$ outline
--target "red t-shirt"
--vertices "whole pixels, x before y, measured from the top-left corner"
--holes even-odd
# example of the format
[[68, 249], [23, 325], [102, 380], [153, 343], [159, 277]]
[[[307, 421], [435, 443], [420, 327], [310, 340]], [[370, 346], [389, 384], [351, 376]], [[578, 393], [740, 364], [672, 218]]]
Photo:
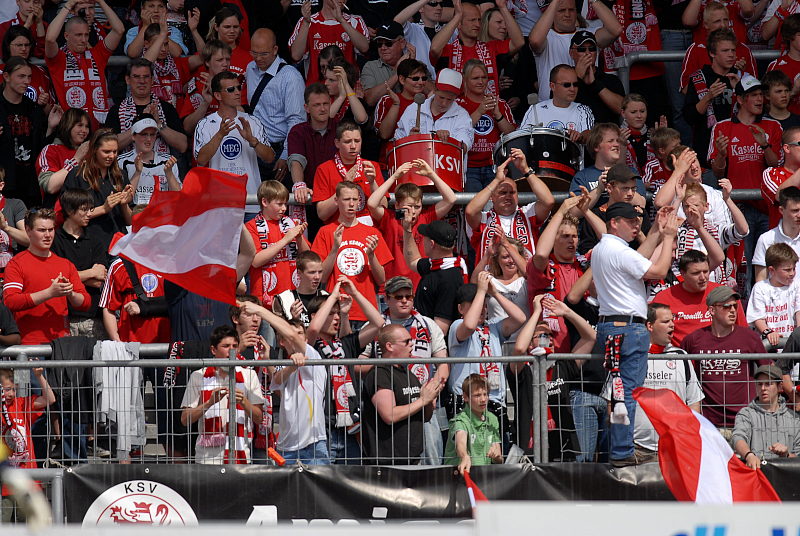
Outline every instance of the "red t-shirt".
[[[273, 297], [284, 291], [296, 288], [297, 275], [296, 270], [296, 259], [298, 251], [296, 242], [291, 242], [269, 261], [260, 267], [250, 267], [250, 294], [258, 297], [265, 303], [270, 303]], [[260, 234], [257, 222], [259, 218], [248, 221], [246, 227], [253, 239], [257, 252], [267, 249], [273, 244], [280, 241], [288, 230], [294, 227], [295, 223], [291, 218], [284, 216], [280, 222], [273, 220], [264, 220], [266, 227], [264, 237]]]
[[[616, 2], [613, 6], [613, 13], [622, 27], [622, 32], [610, 47], [603, 50], [608, 71], [616, 71], [614, 65], [616, 58], [620, 58], [634, 52], [644, 51], [661, 50], [662, 46], [658, 19], [652, 2], [642, 0], [639, 4], [642, 8], [640, 12], [635, 12], [633, 8], [634, 2]], [[638, 62], [631, 67], [630, 80], [639, 80], [659, 76], [664, 73], [664, 65], [660, 62]]]
[[154, 64], [155, 72], [152, 90], [153, 94], [162, 100], [166, 101], [176, 107], [179, 101], [184, 95], [184, 87], [191, 77], [191, 71], [189, 65], [189, 57], [175, 57], [174, 60], [174, 68], [170, 69], [166, 67], [166, 63], [158, 63]]
[[[533, 299], [540, 294], [550, 294], [560, 301], [564, 301], [567, 294], [573, 286], [583, 274], [580, 263], [577, 259], [571, 263], [563, 263], [557, 262], [552, 255], [544, 272], [537, 270], [532, 261], [529, 261], [526, 270], [526, 274], [528, 293], [528, 304], [529, 310], [533, 310]], [[567, 325], [563, 317], [552, 317], [543, 316], [549, 323], [553, 321], [557, 323], [559, 329], [553, 330], [555, 334], [554, 343], [554, 351], [559, 352], [569, 352], [571, 347]]]
[[477, 41], [475, 45], [469, 47], [464, 45], [458, 40], [447, 44], [442, 51], [441, 58], [446, 58], [448, 61], [448, 67], [462, 73], [465, 62], [471, 59], [479, 59], [486, 65], [489, 79], [487, 88], [493, 95], [498, 95], [499, 79], [499, 69], [497, 63], [497, 55], [509, 53], [510, 38], [505, 40], [494, 40], [486, 42], [481, 41]]
[[[393, 101], [389, 95], [383, 95], [375, 107], [374, 116], [374, 125], [376, 129], [379, 129], [384, 119], [393, 105]], [[408, 106], [414, 103], [413, 99], [406, 99], [401, 93], [397, 93], [400, 101], [399, 108], [397, 117], [398, 121]]]
[[769, 224], [770, 228], [777, 226], [781, 218], [779, 207], [776, 198], [780, 185], [794, 173], [783, 166], [768, 167], [762, 174], [761, 191], [764, 201], [768, 203], [769, 215]]
[[51, 58], [46, 58], [46, 64], [54, 82], [54, 87], [59, 104], [65, 110], [71, 107], [83, 109], [89, 113], [93, 131], [105, 123], [109, 107], [108, 94], [105, 71], [107, 63], [113, 52], [106, 47], [103, 39], [83, 54], [78, 55], [59, 49], [56, 55]]
[[[13, 454], [7, 460], [11, 467], [17, 468], [32, 469], [37, 468], [32, 440], [31, 428], [33, 423], [43, 414], [43, 410], [38, 410], [34, 408], [34, 402], [39, 396], [35, 395], [24, 397], [16, 397], [12, 403], [7, 405], [9, 416], [19, 434], [25, 441], [25, 449], [21, 452]], [[0, 429], [4, 438], [7, 434], [7, 430], [2, 418], [0, 418]], [[5, 487], [3, 487], [2, 495], [6, 497], [7, 493]]]
[[71, 149], [61, 144], [49, 144], [44, 147], [36, 160], [35, 164], [37, 176], [43, 172], [56, 172], [60, 170], [64, 167], [66, 160], [73, 158], [77, 149]]
[[[672, 336], [671, 343], [676, 346], [680, 346], [687, 335], [700, 328], [710, 325], [711, 321], [711, 316], [705, 300], [711, 290], [722, 285], [712, 282], [708, 282], [705, 292], [701, 293], [690, 293], [684, 289], [682, 284], [678, 284], [657, 293], [651, 303], [660, 303], [670, 306], [674, 319], [675, 328]], [[737, 325], [747, 326], [744, 310], [739, 302], [737, 306]]]
[[[200, 76], [203, 72], [207, 72], [204, 66], [194, 72], [195, 76], [191, 77], [185, 87], [185, 93], [183, 97], [179, 102], [178, 113], [180, 118], [184, 118], [196, 111], [203, 102], [203, 98], [202, 93], [205, 87], [205, 84]], [[217, 111], [219, 107], [219, 103], [212, 93], [212, 99], [205, 115], [209, 115]], [[246, 88], [243, 86], [241, 94], [241, 104], [244, 106], [248, 105]], [[242, 77], [239, 82], [242, 82]]]
[[13, 313], [22, 337], [22, 344], [49, 344], [53, 339], [69, 335], [68, 312], [67, 297], [52, 298], [37, 305], [33, 303], [32, 294], [50, 287], [52, 280], [60, 273], [73, 284], [74, 291], [83, 295], [84, 300], [79, 310], [88, 310], [91, 304], [91, 299], [81, 281], [74, 264], [67, 260], [52, 253], [47, 257], [39, 257], [27, 250], [14, 256], [6, 267], [3, 291], [3, 302]]
[[[312, 202], [316, 203], [328, 199], [336, 193], [336, 186], [344, 180], [344, 176], [337, 168], [334, 158], [323, 163], [318, 167], [314, 176]], [[369, 218], [361, 221], [372, 221], [366, 202], [372, 192], [366, 175], [362, 172], [357, 175], [352, 182], [360, 186], [359, 201], [357, 218]], [[381, 185], [383, 181], [378, 162], [363, 160], [365, 168], [367, 162], [372, 164], [376, 172], [376, 184]], [[338, 219], [338, 209], [325, 223], [332, 223]], [[356, 164], [349, 165], [343, 164], [347, 172]]]
[[[764, 152], [756, 141], [750, 127], [741, 123], [735, 117], [717, 122], [712, 129], [709, 146], [708, 160], [712, 161], [718, 153], [714, 140], [721, 134], [726, 136], [729, 140], [727, 152], [727, 175], [735, 189], [761, 189], [761, 178], [766, 167]], [[770, 119], [763, 119], [754, 124], [761, 127], [767, 134], [767, 141], [776, 155], [781, 155], [781, 148], [782, 128], [778, 122]], [[766, 214], [768, 210], [767, 203], [763, 201], [751, 202]]]
[[[100, 299], [99, 306], [113, 312], [120, 311], [120, 316], [117, 323], [120, 340], [127, 342], [154, 343], [170, 342], [170, 323], [168, 317], [144, 317], [139, 315], [130, 316], [124, 308], [127, 303], [133, 301], [137, 298], [129, 275], [121, 259], [117, 259], [110, 265], [107, 278]], [[143, 289], [148, 297], [164, 297], [164, 281], [162, 275], [155, 273], [136, 263], [133, 263]]]
[[[793, 84], [796, 83], [796, 79], [800, 73], [800, 60], [794, 60], [786, 53], [770, 63], [766, 71], [769, 72], [775, 70], [781, 71], [787, 75]], [[793, 95], [790, 99], [788, 108], [790, 112], [797, 114], [800, 113], [800, 95]]]
[[[727, 7], [729, 15], [729, 29], [733, 30], [739, 43], [744, 43], [748, 41], [746, 22], [741, 13], [739, 2], [736, 0], [718, 0]], [[704, 10], [709, 0], [701, 0], [702, 5], [698, 17], [698, 24], [693, 31], [693, 42], [698, 43], [706, 43], [708, 39], [707, 31], [702, 23], [704, 14]], [[756, 74], [755, 72], [750, 74]]]
[[[681, 88], [688, 87], [692, 75], [706, 65], [710, 65], [711, 61], [705, 44], [695, 42], [689, 46], [684, 57], [680, 81]], [[755, 60], [750, 49], [744, 43], [738, 42], [736, 49], [736, 54], [737, 60], [744, 59], [746, 63], [744, 71], [755, 76], [758, 72], [756, 66]]]
[[[337, 45], [342, 51], [346, 60], [352, 64], [356, 65], [356, 51], [351, 39], [339, 22], [332, 19], [325, 19], [320, 11], [311, 16], [311, 22], [308, 31], [305, 49], [308, 54], [308, 71], [305, 84], [309, 85], [320, 80], [318, 65], [318, 58], [321, 50], [330, 45]], [[368, 38], [369, 32], [367, 26], [362, 17], [345, 13], [343, 17], [346, 23], [350, 24], [360, 33]], [[297, 23], [288, 43], [290, 48], [298, 36], [304, 21], [301, 17]]]
[[[377, 236], [379, 241], [375, 253], [377, 261], [384, 266], [391, 262], [394, 258], [382, 235], [374, 228], [358, 222], [353, 226], [345, 228], [334, 266], [327, 285], [327, 290], [331, 291], [340, 275], [346, 275], [367, 300], [377, 304], [376, 283], [372, 276], [368, 256], [366, 252], [366, 237], [371, 236]], [[334, 241], [333, 233], [340, 223], [336, 222], [324, 226], [320, 229], [314, 241], [311, 249], [315, 252], [324, 260], [332, 249]], [[351, 320], [366, 321], [367, 317], [355, 301], [349, 314]]]
[[[493, 150], [495, 145], [500, 138], [501, 133], [494, 118], [493, 113], [484, 113], [474, 125], [474, 142], [468, 153], [468, 167], [478, 167], [491, 166], [493, 162]], [[481, 103], [470, 100], [462, 95], [456, 99], [456, 103], [462, 107], [471, 115], [475, 112]], [[500, 112], [511, 125], [515, 125], [512, 112], [506, 101], [499, 99]]]
[[714, 355], [695, 364], [705, 397], [702, 406], [702, 414], [718, 427], [733, 427], [737, 413], [755, 398], [755, 384], [752, 374], [757, 362], [741, 360], [735, 357], [722, 359], [718, 354], [761, 353], [765, 351], [759, 335], [747, 327], [735, 326], [733, 333], [721, 338], [712, 335], [710, 325], [690, 333], [683, 341], [681, 347], [689, 353]]
[[[382, 218], [378, 224], [378, 228], [386, 241], [393, 256], [394, 260], [384, 266], [387, 281], [396, 276], [404, 276], [411, 279], [415, 289], [421, 278], [416, 271], [410, 269], [405, 261], [403, 249], [403, 228], [395, 217], [394, 210], [386, 209]], [[414, 227], [413, 236], [421, 255], [424, 255], [423, 238], [417, 231], [419, 224], [429, 224], [437, 219], [435, 206], [425, 206], [422, 210]]]

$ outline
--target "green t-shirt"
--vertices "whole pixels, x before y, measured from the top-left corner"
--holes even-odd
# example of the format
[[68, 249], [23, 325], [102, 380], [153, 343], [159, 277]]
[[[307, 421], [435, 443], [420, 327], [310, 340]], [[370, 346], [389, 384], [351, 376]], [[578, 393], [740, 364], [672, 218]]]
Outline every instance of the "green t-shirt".
[[448, 441], [445, 450], [445, 465], [458, 465], [461, 460], [456, 453], [455, 433], [461, 430], [467, 432], [467, 450], [471, 457], [472, 465], [488, 465], [492, 463], [491, 459], [487, 456], [488, 451], [492, 444], [500, 442], [499, 425], [497, 417], [487, 409], [484, 413], [483, 418], [474, 415], [472, 411], [467, 407], [450, 421], [450, 429]]

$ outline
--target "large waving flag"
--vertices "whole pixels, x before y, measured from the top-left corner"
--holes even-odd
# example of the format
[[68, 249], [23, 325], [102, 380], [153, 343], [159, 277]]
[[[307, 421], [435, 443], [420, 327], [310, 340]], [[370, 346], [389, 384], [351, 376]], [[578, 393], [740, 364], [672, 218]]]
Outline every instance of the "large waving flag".
[[671, 389], [659, 389], [638, 388], [633, 391], [633, 396], [650, 419], [659, 435], [659, 464], [664, 479], [676, 499], [680, 501], [690, 501], [703, 504], [726, 504], [751, 501], [761, 502], [780, 501], [779, 497], [761, 470], [752, 470], [739, 460], [727, 442], [712, 423], [701, 415], [691, 410]]
[[119, 238], [110, 248], [111, 254], [121, 256], [162, 274], [167, 279], [197, 294], [226, 303], [235, 304], [236, 273], [235, 269], [246, 198], [246, 177], [207, 168], [194, 168], [185, 175], [182, 191], [156, 191], [147, 207], [132, 219], [132, 232]]

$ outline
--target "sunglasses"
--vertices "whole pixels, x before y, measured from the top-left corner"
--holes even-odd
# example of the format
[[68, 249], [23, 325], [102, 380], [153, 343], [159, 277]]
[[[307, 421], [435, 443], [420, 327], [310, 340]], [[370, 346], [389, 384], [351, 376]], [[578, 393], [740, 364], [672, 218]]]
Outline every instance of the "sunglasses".
[[570, 88], [574, 87], [577, 88], [578, 86], [578, 82], [555, 82], [554, 84], [562, 86], [565, 88]]
[[428, 2], [427, 5], [431, 7], [441, 7], [443, 3], [444, 2]]
[[224, 88], [224, 91], [228, 93], [233, 93], [237, 91], [241, 91], [242, 89], [242, 85], [240, 84], [238, 85], [232, 86]]
[[407, 345], [411, 343], [413, 339], [409, 338], [407, 339], [405, 339], [397, 341], [391, 341], [395, 344]]
[[412, 294], [405, 294], [403, 295], [393, 295], [392, 298], [398, 301], [410, 300], [414, 299]]
[[390, 47], [394, 45], [397, 41], [397, 39], [393, 40], [385, 39], [376, 39], [375, 42], [377, 48]]
[[597, 47], [593, 45], [588, 45], [590, 46], [576, 46], [575, 49], [578, 52], [582, 53], [591, 52], [595, 52], [597, 51]]
[[730, 310], [735, 308], [737, 307], [737, 303], [728, 303], [726, 304], [715, 304], [716, 307], [720, 307], [726, 310]]
[[415, 82], [424, 81], [426, 81], [430, 78], [427, 76], [409, 76], [408, 79]]

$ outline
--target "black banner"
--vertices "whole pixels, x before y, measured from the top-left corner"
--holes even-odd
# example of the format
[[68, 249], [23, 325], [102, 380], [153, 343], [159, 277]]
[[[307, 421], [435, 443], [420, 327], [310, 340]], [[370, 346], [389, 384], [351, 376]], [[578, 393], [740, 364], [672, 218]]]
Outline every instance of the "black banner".
[[[464, 482], [453, 467], [421, 468], [400, 468], [380, 466], [331, 466], [299, 467], [180, 465], [82, 465], [65, 472], [65, 507], [69, 523], [129, 523], [176, 524], [220, 520], [249, 522], [270, 521], [263, 516], [283, 521], [298, 519], [363, 520], [458, 519], [471, 517], [470, 505]], [[617, 470], [606, 464], [563, 463], [536, 465], [503, 465], [472, 468], [472, 478], [490, 500], [649, 501], [674, 501], [662, 478], [657, 463]], [[764, 466], [764, 471], [783, 501], [800, 501], [800, 462], [781, 461]]]

